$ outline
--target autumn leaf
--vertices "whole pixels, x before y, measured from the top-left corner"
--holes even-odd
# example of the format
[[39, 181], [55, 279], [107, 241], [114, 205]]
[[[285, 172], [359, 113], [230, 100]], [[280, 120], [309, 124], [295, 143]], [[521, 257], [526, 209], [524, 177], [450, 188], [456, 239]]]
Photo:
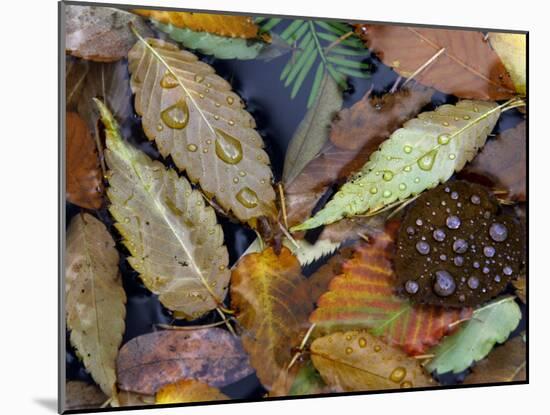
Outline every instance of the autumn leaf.
[[421, 113], [417, 118], [407, 121], [402, 128], [395, 131], [370, 157], [369, 161], [337, 192], [326, 206], [314, 216], [291, 230], [296, 231], [306, 230], [335, 222], [345, 217], [350, 217], [360, 214], [374, 214], [389, 205], [403, 201], [448, 180], [454, 172], [461, 170], [477, 153], [496, 124], [503, 106], [498, 106], [494, 103], [478, 101], [461, 101], [455, 105], [442, 105], [434, 111]]
[[102, 223], [89, 214], [82, 214], [74, 217], [67, 231], [67, 245], [65, 265], [65, 283], [67, 326], [70, 331], [70, 340], [87, 369], [105, 394], [112, 399], [113, 406], [117, 406], [115, 361], [125, 328], [125, 309], [126, 297], [118, 269], [119, 255], [115, 248], [115, 242]]
[[508, 341], [503, 345], [496, 347], [486, 358], [477, 363], [472, 370], [474, 372], [466, 377], [464, 384], [477, 384], [503, 382], [526, 381], [526, 361], [527, 351], [525, 342], [520, 335]]
[[202, 195], [197, 190], [193, 190], [187, 180], [157, 161], [153, 161], [144, 153], [122, 140], [117, 123], [110, 112], [100, 101], [96, 100], [106, 129], [106, 161], [109, 168], [108, 176], [109, 186], [107, 194], [111, 202], [109, 210], [116, 222], [115, 226], [123, 238], [123, 242], [130, 254], [126, 261], [138, 272], [146, 287], [159, 296], [161, 303], [182, 317], [193, 319], [217, 307], [226, 295], [229, 278], [227, 249], [223, 244], [223, 231], [212, 208], [205, 205]]
[[293, 347], [298, 346], [301, 339], [300, 335], [308, 326], [307, 317], [312, 308], [302, 284], [305, 279], [301, 274], [300, 264], [287, 248], [283, 247], [278, 256], [271, 247], [260, 253], [252, 253], [242, 258], [232, 272], [231, 281], [231, 304], [237, 315], [237, 321], [243, 329], [242, 339], [245, 350], [249, 353], [252, 365], [256, 370], [257, 376], [266, 389], [271, 389], [281, 372], [285, 371], [293, 355]]
[[65, 388], [65, 400], [63, 408], [64, 411], [73, 410], [82, 410], [93, 409], [101, 407], [104, 403], [108, 401], [108, 397], [95, 385], [80, 381], [67, 381]]
[[521, 318], [521, 311], [514, 301], [514, 297], [505, 297], [493, 301], [474, 311], [471, 319], [466, 323], [454, 334], [446, 338], [429, 353], [435, 355], [426, 365], [427, 370], [441, 374], [449, 372], [458, 373], [468, 368], [471, 364], [484, 358], [491, 350], [495, 344], [505, 342], [510, 334], [518, 325]]
[[263, 149], [263, 140], [255, 129], [255, 121], [245, 109], [241, 99], [232, 91], [229, 83], [217, 75], [212, 67], [200, 61], [192, 53], [178, 49], [175, 45], [155, 39], [140, 39], [129, 53], [129, 68], [132, 75], [131, 85], [135, 95], [135, 111], [142, 116], [142, 125], [145, 133], [150, 140], [155, 140], [161, 154], [166, 158], [169, 154], [180, 170], [185, 170], [192, 182], [199, 182], [202, 189], [208, 196], [215, 196], [217, 204], [254, 228], [259, 217], [267, 217], [274, 220], [276, 213], [274, 202], [275, 194], [271, 186], [272, 175], [269, 165], [269, 157]]
[[195, 380], [180, 380], [178, 382], [164, 386], [156, 393], [156, 404], [171, 404], [178, 403], [201, 402], [206, 402], [228, 400], [229, 398], [217, 389], [206, 384]]
[[[297, 225], [309, 217], [312, 211], [326, 191], [340, 180], [345, 179], [354, 172], [361, 169], [372, 153], [396, 129], [412, 117], [418, 114], [422, 107], [429, 103], [433, 91], [417, 88], [412, 89], [404, 89], [392, 94], [387, 94], [379, 98], [372, 98], [367, 94], [358, 102], [350, 108], [340, 111], [331, 128], [331, 139], [343, 147], [338, 147], [332, 143], [326, 143], [320, 151], [318, 155], [309, 162], [295, 179], [285, 184], [285, 194], [287, 202], [289, 226]], [[346, 146], [354, 149], [349, 151]]]
[[217, 328], [209, 328], [186, 331], [174, 330], [159, 331], [139, 336], [131, 340], [122, 347], [117, 358], [117, 370], [119, 387], [123, 390], [148, 395], [154, 395], [163, 386], [185, 379], [192, 379], [209, 384], [214, 387], [222, 387], [235, 382], [251, 374], [253, 370], [248, 363], [248, 358], [242, 347], [240, 340], [225, 330]]
[[521, 275], [517, 280], [513, 281], [513, 284], [516, 290], [516, 294], [521, 301], [521, 302], [525, 304], [527, 303], [526, 288], [526, 279], [525, 275]]
[[84, 208], [91, 209], [99, 209], [103, 203], [103, 190], [102, 174], [96, 144], [84, 121], [78, 114], [71, 112], [66, 112], [66, 191], [68, 201]]
[[491, 46], [499, 56], [508, 71], [518, 93], [522, 95], [526, 95], [527, 57], [527, 34], [502, 33], [490, 32], [488, 36]]
[[154, 405], [155, 403], [155, 395], [148, 395], [142, 394], [126, 391], [121, 390], [118, 395], [119, 399], [120, 406], [125, 407], [133, 406], [137, 406]]
[[504, 131], [488, 142], [476, 158], [460, 172], [460, 177], [480, 183], [499, 191], [499, 198], [514, 201], [525, 202], [527, 197], [526, 193], [527, 181], [526, 171], [527, 163], [527, 145], [526, 122], [524, 121], [515, 127]]
[[398, 349], [388, 345], [366, 331], [350, 331], [345, 333], [339, 332], [314, 340], [311, 346], [311, 355], [314, 366], [320, 373], [325, 383], [331, 386], [340, 388], [344, 391], [370, 391], [375, 390], [435, 386], [435, 382], [425, 373], [417, 360], [408, 357]]
[[452, 332], [457, 322], [471, 315], [471, 309], [455, 310], [432, 306], [416, 306], [406, 299], [395, 295], [395, 276], [392, 264], [395, 246], [395, 231], [398, 223], [392, 223], [385, 232], [380, 232], [372, 237], [369, 244], [358, 245], [352, 258], [341, 264], [341, 274], [335, 276], [330, 282], [327, 292], [318, 299], [318, 306], [310, 317], [310, 322], [315, 323], [321, 332], [333, 332], [337, 330], [357, 328], [366, 328], [371, 333], [382, 338], [390, 345], [399, 346], [409, 354], [414, 355], [422, 354], [430, 347], [437, 344], [442, 337]]
[[445, 93], [455, 95], [461, 98], [484, 100], [503, 100], [515, 95], [514, 85], [503, 63], [485, 39], [483, 33], [477, 31], [435, 28], [425, 28], [397, 25], [360, 24], [356, 26], [356, 31], [362, 38], [370, 50], [377, 54], [384, 64], [391, 67], [405, 78], [412, 77], [424, 85], [433, 87]]
[[327, 386], [324, 382], [319, 373], [315, 368], [309, 359], [306, 364], [299, 370], [293, 382], [288, 394], [290, 396], [298, 396], [320, 394], [327, 391]]
[[126, 57], [130, 49], [135, 42], [135, 38], [129, 27], [130, 22], [142, 33], [146, 36], [150, 36], [152, 32], [144, 22], [137, 16], [123, 10], [107, 7], [71, 5], [63, 5], [65, 12], [65, 46], [67, 53], [77, 57], [99, 62], [112, 62]]

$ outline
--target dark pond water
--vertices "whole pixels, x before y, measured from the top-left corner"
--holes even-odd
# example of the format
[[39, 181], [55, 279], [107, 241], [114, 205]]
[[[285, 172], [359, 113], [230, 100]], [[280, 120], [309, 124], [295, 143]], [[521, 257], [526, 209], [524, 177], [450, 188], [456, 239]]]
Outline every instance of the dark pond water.
[[[314, 70], [309, 76], [297, 97], [291, 101], [289, 88], [284, 88], [279, 76], [290, 56], [284, 55], [268, 62], [257, 60], [218, 60], [208, 56], [201, 56], [203, 60], [212, 65], [218, 74], [231, 82], [235, 91], [243, 98], [249, 112], [254, 116], [259, 131], [263, 137], [271, 160], [275, 180], [279, 180], [282, 174], [285, 151], [298, 125], [305, 115], [308, 94]], [[157, 324], [174, 324], [184, 325], [189, 323], [174, 321], [170, 314], [144, 286], [135, 272], [121, 255], [120, 268], [127, 297], [126, 330], [122, 344], [137, 336], [154, 331]], [[350, 89], [344, 93], [344, 107], [349, 107], [359, 100], [372, 86], [374, 94], [381, 94], [390, 90], [397, 77], [395, 73], [366, 52], [364, 60], [371, 65], [371, 78], [366, 80], [354, 78], [349, 79]], [[219, 221], [223, 227], [231, 263], [240, 257], [256, 236], [253, 232], [218, 215]], [[266, 392], [254, 374], [221, 390], [232, 398], [260, 399]], [[153, 143], [149, 142], [142, 132], [139, 117], [135, 117], [123, 124], [123, 131], [130, 133], [128, 139], [137, 144], [153, 158], [160, 159]], [[66, 379], [93, 381], [77, 358], [68, 340], [66, 350]], [[508, 111], [501, 116], [494, 133], [515, 126], [521, 119], [521, 115], [514, 111]], [[104, 207], [99, 213], [99, 217], [108, 227], [117, 242], [118, 252], [127, 253], [113, 224], [112, 218]], [[446, 103], [456, 103], [455, 97], [437, 92], [428, 108]], [[446, 385], [460, 383], [467, 372], [457, 375], [445, 375], [440, 378], [441, 383]], [[67, 224], [82, 209], [67, 202], [66, 209]], [[219, 320], [217, 314], [211, 313], [192, 324], [203, 324]], [[307, 276], [321, 265], [321, 260], [304, 270]], [[280, 33], [289, 22], [283, 22], [274, 31]], [[525, 317], [514, 334], [525, 329]], [[169, 159], [168, 164], [174, 167]], [[160, 32], [158, 37], [164, 37]]]

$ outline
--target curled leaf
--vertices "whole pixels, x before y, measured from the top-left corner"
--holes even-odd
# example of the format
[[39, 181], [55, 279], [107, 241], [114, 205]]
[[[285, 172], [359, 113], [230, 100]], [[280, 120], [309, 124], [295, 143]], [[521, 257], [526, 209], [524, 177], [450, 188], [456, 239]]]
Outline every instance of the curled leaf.
[[229, 278], [227, 249], [223, 244], [223, 231], [212, 208], [205, 205], [202, 195], [197, 190], [193, 190], [187, 180], [157, 161], [153, 161], [144, 153], [122, 140], [117, 124], [109, 110], [97, 100], [106, 129], [106, 161], [109, 168], [108, 177], [110, 187], [107, 194], [111, 202], [109, 210], [116, 222], [115, 226], [122, 236], [124, 244], [131, 254], [127, 259], [131, 266], [137, 271], [147, 288], [159, 296], [159, 300], [168, 308], [187, 318], [195, 318], [215, 308], [225, 297]]
[[119, 257], [113, 239], [103, 224], [88, 213], [74, 217], [67, 232], [67, 243], [65, 280], [67, 326], [70, 331], [70, 341], [76, 349], [86, 368], [105, 394], [117, 405], [115, 361], [125, 328], [125, 309], [126, 297], [118, 270]]
[[178, 403], [201, 402], [228, 400], [229, 398], [217, 389], [206, 384], [193, 380], [181, 380], [176, 383], [164, 386], [156, 393], [155, 404], [169, 404]]
[[369, 160], [360, 171], [345, 184], [341, 188], [327, 205], [313, 217], [300, 225], [292, 227], [293, 231], [305, 230], [332, 223], [343, 218], [365, 213], [373, 214], [391, 204], [405, 200], [449, 179], [455, 171], [461, 170], [467, 162], [471, 160], [485, 143], [487, 137], [494, 127], [502, 109], [494, 103], [478, 101], [461, 101], [455, 105], [443, 105], [431, 112], [425, 112], [405, 123], [403, 127], [397, 130], [371, 155]]
[[425, 373], [417, 360], [408, 357], [398, 349], [384, 343], [366, 331], [350, 331], [345, 333], [339, 332], [316, 339], [311, 346], [311, 352], [313, 364], [328, 385], [340, 388], [345, 391], [370, 391], [375, 390], [435, 386], [435, 382]]
[[194, 379], [208, 384], [215, 387], [222, 387], [235, 382], [251, 374], [253, 370], [248, 363], [248, 358], [242, 347], [240, 340], [226, 331], [218, 328], [210, 328], [186, 331], [168, 330], [151, 333], [134, 338], [122, 347], [118, 356], [117, 363], [118, 385], [123, 390], [152, 396], [164, 386], [185, 379]]
[[489, 35], [489, 40], [492, 47], [500, 57], [503, 63], [508, 71], [518, 93], [522, 95], [526, 95], [527, 57], [527, 34], [500, 33], [492, 32]]
[[199, 182], [203, 191], [209, 196], [215, 196], [217, 204], [237, 217], [255, 227], [260, 216], [274, 219], [276, 213], [274, 202], [275, 194], [271, 186], [272, 174], [268, 164], [270, 159], [263, 149], [263, 140], [255, 129], [255, 121], [245, 109], [240, 98], [232, 92], [230, 84], [215, 73], [212, 67], [200, 61], [192, 53], [178, 49], [175, 45], [155, 39], [140, 39], [129, 53], [129, 68], [132, 75], [131, 85], [135, 95], [136, 112], [141, 115], [144, 132], [150, 140], [155, 140], [161, 154], [165, 157], [170, 155], [180, 170], [185, 170], [192, 182]]

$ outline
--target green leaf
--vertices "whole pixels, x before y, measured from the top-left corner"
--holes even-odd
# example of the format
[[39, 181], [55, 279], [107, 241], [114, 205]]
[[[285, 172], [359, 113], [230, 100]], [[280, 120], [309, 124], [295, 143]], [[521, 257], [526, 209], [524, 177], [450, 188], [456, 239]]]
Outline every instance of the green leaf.
[[339, 37], [347, 32], [351, 31], [351, 29], [343, 30], [342, 29], [323, 21], [315, 21], [315, 24], [324, 29], [334, 34]]
[[328, 55], [327, 60], [337, 65], [338, 65], [354, 69], [367, 69], [371, 66], [368, 63], [364, 63], [359, 61], [349, 60], [348, 59], [335, 56], [329, 56]]
[[302, 20], [295, 20], [281, 33], [280, 37], [285, 40], [287, 40], [299, 29], [304, 25], [304, 21]]
[[356, 50], [348, 48], [336, 46], [329, 50], [329, 55], [332, 54], [337, 54], [351, 56], [365, 56], [365, 51], [363, 50]]
[[306, 76], [313, 65], [317, 57], [317, 50], [314, 49], [313, 52], [308, 55], [308, 57], [300, 71], [292, 89], [291, 94], [291, 99], [295, 98], [300, 88], [304, 81]]
[[291, 85], [294, 80], [309, 60], [310, 56], [316, 52], [313, 36], [305, 36], [302, 43], [305, 43], [303, 47], [303, 51], [300, 52], [296, 61], [293, 65], [291, 70], [288, 75], [285, 81], [285, 87]]
[[204, 32], [196, 32], [186, 28], [179, 28], [175, 26], [161, 23], [151, 19], [154, 26], [159, 30], [169, 35], [170, 38], [180, 43], [188, 49], [193, 49], [205, 54], [212, 55], [221, 59], [239, 59], [246, 60], [255, 58], [269, 45], [261, 40], [250, 40], [239, 38], [233, 38], [221, 36]]
[[266, 23], [261, 26], [261, 29], [264, 31], [268, 31], [270, 30], [281, 22], [284, 19], [278, 18], [269, 18]]
[[307, 105], [307, 109], [311, 108], [317, 97], [321, 86], [321, 82], [323, 78], [323, 74], [325, 73], [325, 67], [322, 61], [318, 65], [308, 100]]
[[305, 37], [300, 41], [298, 48], [299, 49], [291, 58], [284, 67], [280, 77], [281, 80], [285, 80], [285, 86], [289, 85], [287, 77], [290, 77], [293, 72], [297, 72], [299, 69], [299, 65], [302, 65], [304, 55], [309, 47], [313, 47], [313, 37], [311, 33], [307, 33]]
[[321, 393], [326, 386], [318, 371], [317, 371], [310, 360], [298, 372], [290, 389], [289, 394], [291, 396], [315, 394]]
[[425, 366], [427, 370], [441, 374], [449, 372], [458, 373], [468, 368], [471, 364], [484, 358], [491, 350], [496, 343], [502, 343], [506, 341], [511, 333], [518, 325], [521, 318], [521, 310], [512, 297], [505, 297], [494, 301], [474, 311], [472, 318], [456, 333], [448, 337], [430, 352], [436, 356]]
[[360, 171], [345, 184], [341, 188], [329, 203], [313, 217], [301, 224], [292, 228], [292, 231], [300, 231], [335, 222], [345, 217], [350, 217], [360, 214], [374, 214], [389, 205], [406, 200], [449, 179], [453, 173], [462, 169], [467, 162], [471, 161], [478, 151], [485, 143], [487, 137], [494, 127], [500, 115], [501, 107], [491, 102], [463, 100], [456, 105], [444, 105], [431, 112], [426, 112], [409, 121], [391, 135], [370, 158]]

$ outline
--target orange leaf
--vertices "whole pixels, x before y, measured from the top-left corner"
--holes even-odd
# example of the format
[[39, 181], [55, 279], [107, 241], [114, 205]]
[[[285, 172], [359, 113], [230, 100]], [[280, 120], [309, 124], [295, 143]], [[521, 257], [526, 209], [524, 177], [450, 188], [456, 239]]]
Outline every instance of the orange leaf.
[[71, 112], [67, 112], [66, 119], [66, 158], [67, 162], [66, 173], [66, 185], [67, 199], [72, 203], [84, 208], [93, 209], [99, 209], [103, 201], [102, 195], [103, 191], [102, 176], [97, 150], [95, 142], [86, 125], [86, 124], [78, 114]]
[[193, 380], [182, 380], [176, 383], [167, 385], [163, 387], [157, 392], [155, 400], [156, 404], [169, 404], [178, 403], [201, 402], [228, 400], [229, 398], [217, 389], [206, 384]]
[[376, 54], [386, 65], [391, 67], [405, 78], [412, 76], [419, 68], [428, 63], [426, 67], [414, 76], [417, 81], [427, 86], [433, 87], [443, 92], [463, 98], [487, 100], [500, 100], [512, 97], [516, 94], [514, 85], [504, 65], [480, 31], [436, 29], [391, 25], [356, 25], [356, 31], [365, 42], [368, 48]]
[[420, 355], [430, 347], [438, 343], [442, 337], [452, 332], [454, 323], [471, 315], [471, 309], [455, 310], [432, 306], [416, 306], [407, 300], [394, 294], [395, 275], [392, 268], [395, 234], [397, 226], [395, 222], [388, 226], [387, 233], [381, 232], [374, 236], [370, 244], [359, 244], [353, 257], [342, 265], [342, 273], [331, 281], [328, 292], [321, 296], [318, 302], [318, 307], [310, 317], [310, 321], [317, 324], [321, 330], [333, 331], [337, 329], [366, 328], [374, 335], [383, 337], [388, 344], [401, 346], [410, 355]]

